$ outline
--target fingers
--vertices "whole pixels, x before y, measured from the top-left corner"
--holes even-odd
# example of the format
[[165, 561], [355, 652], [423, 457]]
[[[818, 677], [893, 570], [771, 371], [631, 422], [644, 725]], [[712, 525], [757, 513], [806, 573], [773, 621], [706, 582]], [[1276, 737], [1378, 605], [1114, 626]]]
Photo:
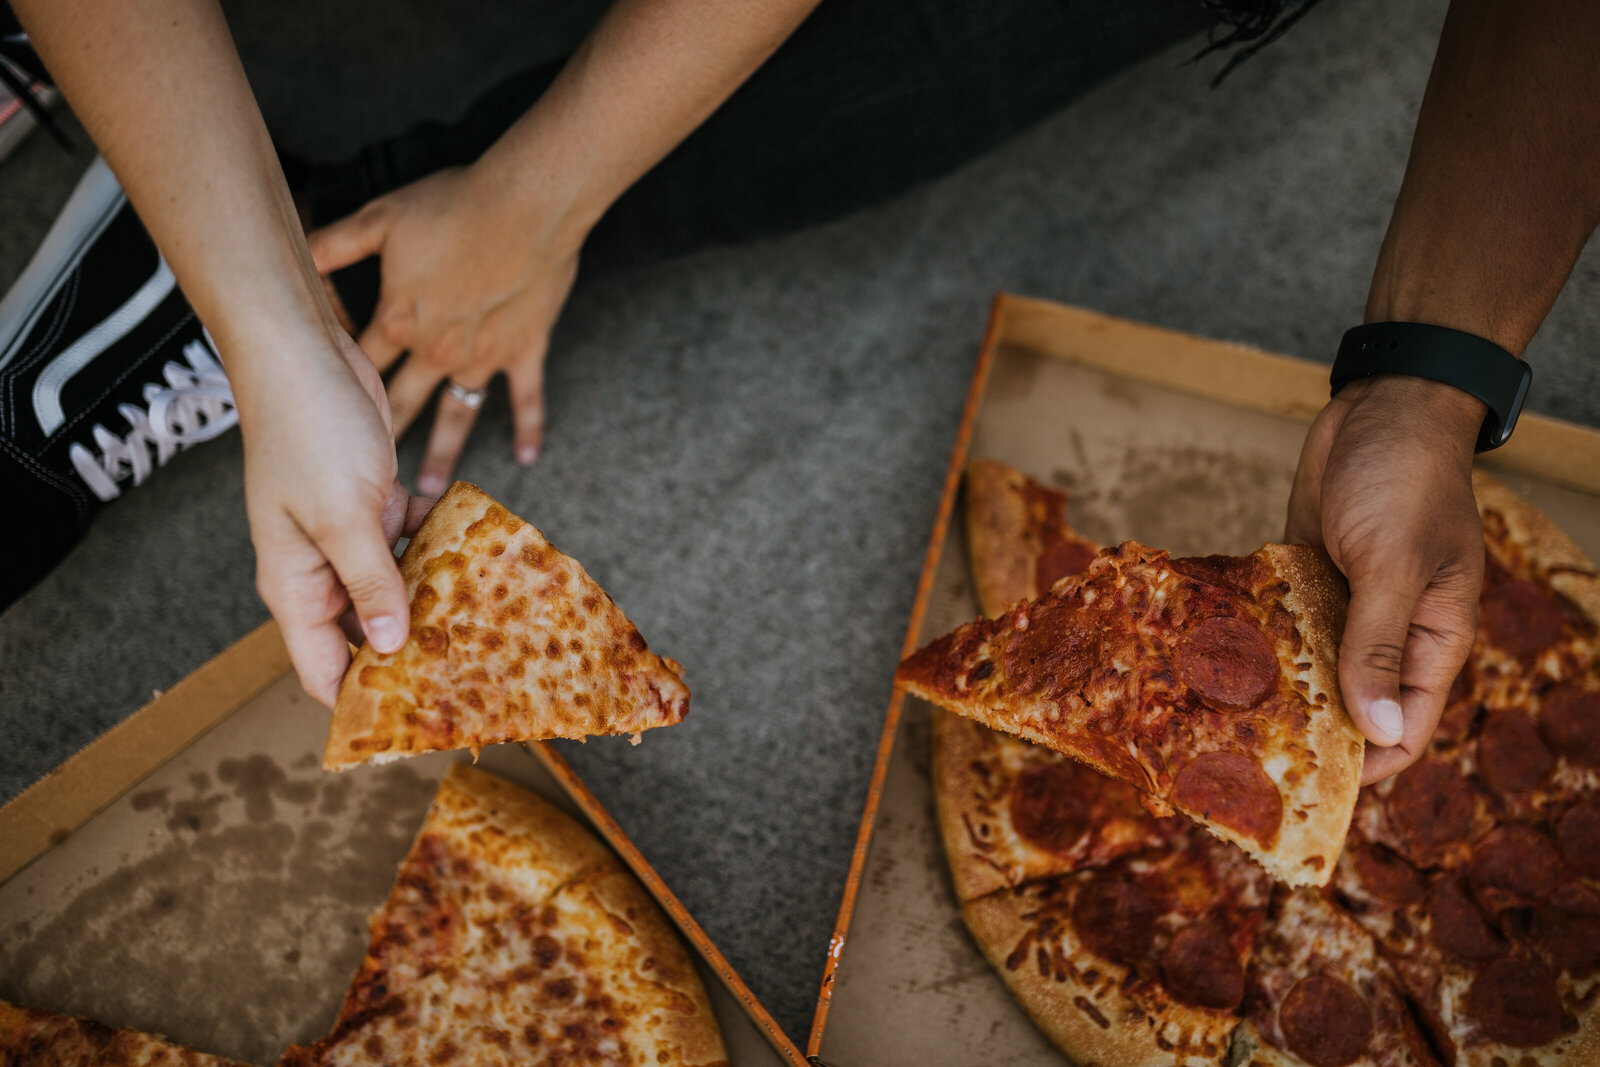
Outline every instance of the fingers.
[[423, 410], [443, 377], [442, 373], [416, 358], [408, 358], [390, 380], [387, 390], [395, 439], [400, 438]]
[[[321, 554], [295, 529], [285, 538], [282, 531], [268, 542], [258, 541], [257, 588], [261, 598], [278, 621], [286, 647], [303, 687], [312, 697], [332, 707], [349, 661], [348, 647], [337, 620], [350, 603], [331, 568]], [[279, 545], [276, 549], [267, 549], [267, 542]]]
[[[1400, 741], [1386, 748], [1359, 716], [1360, 696], [1352, 701], [1351, 694], [1364, 692], [1356, 687], [1368, 683], [1345, 681], [1345, 665], [1341, 656], [1341, 679], [1351, 713], [1361, 730], [1376, 743], [1367, 749], [1363, 775], [1364, 784], [1378, 781], [1410, 765], [1424, 753], [1445, 708], [1451, 685], [1471, 651], [1476, 622], [1477, 592], [1482, 574], [1470, 558], [1460, 563], [1446, 563], [1433, 574], [1408, 612], [1395, 689], [1403, 720]], [[1357, 661], [1353, 669], [1363, 672], [1365, 665]], [[1375, 718], [1369, 708], [1366, 713], [1369, 723]]]
[[535, 358], [513, 366], [507, 372], [513, 410], [515, 455], [518, 463], [527, 466], [536, 460], [542, 448], [545, 420], [543, 381], [544, 350], [542, 346]]
[[1401, 701], [1401, 673], [1414, 609], [1426, 580], [1409, 580], [1397, 573], [1382, 575], [1352, 568], [1349, 576], [1351, 593], [1345, 631], [1340, 647], [1339, 674], [1345, 705], [1357, 727], [1374, 744], [1388, 747], [1401, 743], [1405, 730], [1405, 718]]
[[349, 517], [335, 529], [309, 532], [313, 540], [325, 554], [355, 611], [368, 642], [380, 653], [393, 652], [403, 645], [409, 633], [409, 604], [406, 589], [383, 529], [380, 514], [373, 513], [363, 522], [360, 517]]
[[387, 301], [380, 298], [379, 306], [375, 310], [372, 321], [357, 340], [358, 345], [380, 373], [386, 372], [409, 346], [414, 327], [415, 313], [406, 305], [403, 311], [401, 303], [391, 299]]
[[325, 275], [380, 253], [388, 232], [391, 215], [385, 208], [383, 199], [372, 201], [353, 214], [316, 230], [307, 236], [307, 242], [317, 273]]
[[[418, 488], [421, 493], [432, 496], [442, 493], [449, 482], [478, 414], [486, 381], [466, 381], [451, 379], [439, 395], [429, 441], [418, 475]], [[453, 386], [468, 391], [458, 396]], [[477, 397], [476, 402], [471, 402], [470, 397]]]

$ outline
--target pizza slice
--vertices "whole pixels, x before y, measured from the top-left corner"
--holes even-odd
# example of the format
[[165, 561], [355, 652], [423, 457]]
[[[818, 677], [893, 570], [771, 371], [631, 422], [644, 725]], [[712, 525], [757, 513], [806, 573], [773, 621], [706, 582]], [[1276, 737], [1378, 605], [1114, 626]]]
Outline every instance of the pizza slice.
[[92, 1020], [23, 1007], [0, 1001], [0, 1063], [22, 1067], [243, 1067], [233, 1061], [193, 1051], [171, 1043], [158, 1036], [127, 1029], [117, 1030]]
[[399, 561], [411, 601], [410, 637], [401, 649], [385, 656], [367, 646], [358, 651], [341, 687], [330, 728], [323, 766], [332, 770], [426, 752], [526, 740], [638, 732], [680, 722], [688, 712], [689, 694], [677, 663], [652, 653], [634, 625], [575, 560], [556, 550], [538, 531], [470, 484], [457, 482], [438, 500]]
[[962, 915], [979, 946], [1023, 1008], [1047, 1036], [1077, 1062], [1134, 1067], [1224, 1063], [1245, 989], [1245, 965], [1263, 920], [1271, 892], [1271, 879], [1238, 849], [1186, 824], [1165, 847], [1124, 856], [1108, 864], [984, 895], [962, 904]]
[[1437, 1067], [1438, 1061], [1409, 1009], [1389, 965], [1378, 954], [1369, 934], [1315, 890], [1304, 888], [1292, 891], [1279, 890], [1250, 962], [1243, 1008], [1245, 1019], [1234, 1035], [1232, 1067]]
[[534, 795], [463, 763], [451, 768], [384, 904], [371, 919], [371, 945], [327, 1039], [285, 1053], [284, 1067], [403, 1063], [528, 1064], [727, 1065], [727, 1056], [708, 999], [686, 951], [656, 904], [617, 859], [576, 822]]
[[1036, 600], [1061, 578], [1083, 571], [1102, 547], [1074, 532], [1065, 520], [1066, 493], [1037, 482], [1018, 470], [996, 460], [975, 460], [968, 465], [964, 478], [966, 535], [974, 585], [982, 614], [993, 617], [1015, 602]]
[[897, 684], [915, 695], [989, 726], [1059, 750], [1149, 794], [1158, 812], [1181, 811], [1243, 850], [1288, 884], [1325, 884], [1332, 873], [1358, 794], [1364, 742], [1340, 701], [1335, 663], [1345, 604], [1342, 581], [1325, 554], [1303, 546], [1269, 545], [1247, 557], [1171, 558], [1168, 553], [1129, 542], [1096, 557], [1083, 572], [1063, 579], [1036, 601], [1015, 605], [998, 618], [972, 621], [905, 658], [896, 673]]

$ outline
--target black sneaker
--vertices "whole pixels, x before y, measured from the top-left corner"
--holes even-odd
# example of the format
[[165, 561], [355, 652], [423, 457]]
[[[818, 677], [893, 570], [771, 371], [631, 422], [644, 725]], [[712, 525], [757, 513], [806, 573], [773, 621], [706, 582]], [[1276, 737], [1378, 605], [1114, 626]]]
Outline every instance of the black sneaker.
[[0, 496], [10, 513], [27, 519], [6, 525], [6, 544], [0, 556], [0, 610], [6, 608], [49, 570], [82, 535], [92, 517], [130, 485], [137, 485], [180, 450], [215, 437], [237, 423], [231, 389], [212, 345], [103, 159], [95, 158], [31, 262], [0, 304]]

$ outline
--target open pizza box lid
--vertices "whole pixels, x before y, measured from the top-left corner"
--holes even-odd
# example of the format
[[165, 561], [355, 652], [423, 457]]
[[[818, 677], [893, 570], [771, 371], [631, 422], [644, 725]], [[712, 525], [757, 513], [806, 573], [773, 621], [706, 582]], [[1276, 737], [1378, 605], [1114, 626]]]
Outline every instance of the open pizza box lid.
[[[0, 999], [160, 1034], [203, 1051], [267, 1066], [292, 1042], [309, 1043], [326, 1034], [366, 949], [368, 915], [383, 902], [446, 769], [466, 753], [436, 754], [333, 774], [320, 770], [329, 712], [300, 691], [275, 625], [269, 623], [239, 641], [0, 809]], [[686, 910], [550, 743], [486, 747], [478, 765], [539, 794], [590, 825], [628, 864], [691, 943], [734, 1065], [805, 1065], [805, 1060]]]
[[[1282, 536], [1284, 509], [1305, 429], [1327, 398], [1327, 367], [1030, 299], [998, 296], [967, 398], [904, 643], [906, 653], [980, 613], [970, 583], [958, 498], [962, 473], [968, 459], [998, 459], [1068, 493], [1068, 520], [1081, 534], [1106, 544], [1132, 539], [1185, 554], [1244, 554]], [[896, 693], [890, 705], [806, 1051], [828, 1067], [1058, 1065], [1066, 1061], [1025, 1015], [972, 941], [960, 917], [935, 819], [929, 764], [930, 704]], [[1573, 536], [1592, 558], [1600, 558], [1600, 432], [1528, 414], [1510, 444], [1480, 460], [1485, 469], [1524, 494]]]

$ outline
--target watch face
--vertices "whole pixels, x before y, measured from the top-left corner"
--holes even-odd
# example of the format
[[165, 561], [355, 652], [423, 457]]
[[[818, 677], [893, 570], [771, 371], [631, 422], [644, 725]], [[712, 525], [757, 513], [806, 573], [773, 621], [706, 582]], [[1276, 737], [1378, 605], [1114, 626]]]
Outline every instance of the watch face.
[[[1500, 447], [1511, 437], [1519, 418], [1531, 383], [1532, 373], [1531, 366], [1524, 361], [1519, 361], [1520, 377], [1506, 413], [1497, 426], [1491, 427], [1486, 425], [1477, 450], [1481, 452]], [[1490, 419], [1494, 418], [1497, 413], [1491, 408]]]

